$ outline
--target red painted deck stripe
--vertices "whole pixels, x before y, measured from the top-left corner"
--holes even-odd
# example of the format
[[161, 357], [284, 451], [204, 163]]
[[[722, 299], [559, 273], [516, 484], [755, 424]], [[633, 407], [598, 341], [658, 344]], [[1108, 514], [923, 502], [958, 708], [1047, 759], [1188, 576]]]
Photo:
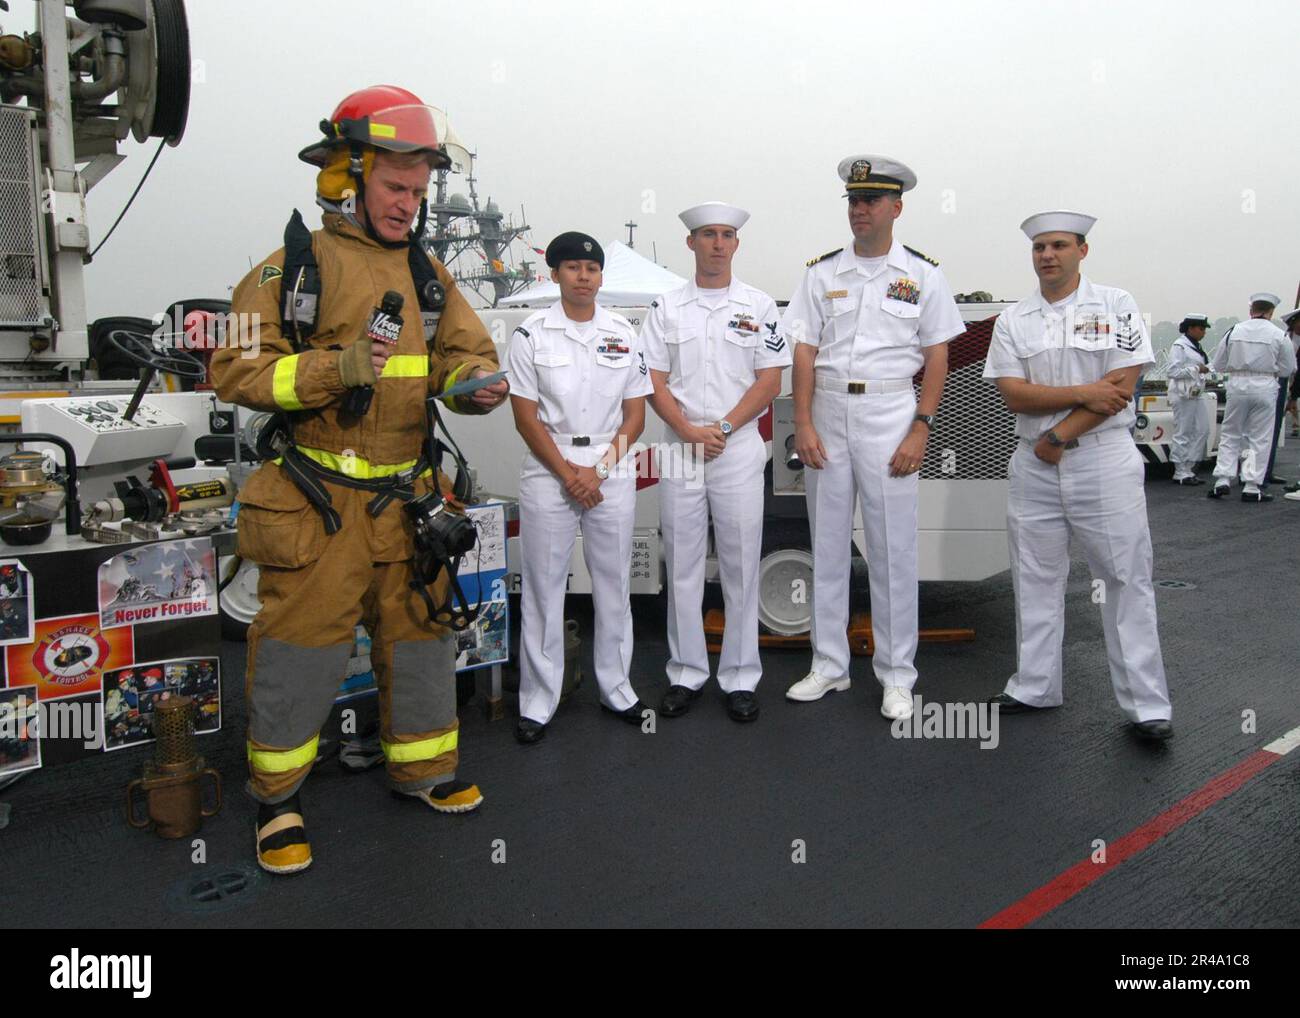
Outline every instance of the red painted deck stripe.
[[1049, 882], [980, 924], [979, 929], [1015, 929], [1024, 927], [1061, 905], [1095, 881], [1231, 794], [1270, 765], [1283, 758], [1276, 753], [1261, 749], [1228, 770], [1213, 778], [1199, 789], [1154, 818], [1121, 838], [1107, 845], [1105, 863], [1095, 863], [1089, 858], [1068, 869]]

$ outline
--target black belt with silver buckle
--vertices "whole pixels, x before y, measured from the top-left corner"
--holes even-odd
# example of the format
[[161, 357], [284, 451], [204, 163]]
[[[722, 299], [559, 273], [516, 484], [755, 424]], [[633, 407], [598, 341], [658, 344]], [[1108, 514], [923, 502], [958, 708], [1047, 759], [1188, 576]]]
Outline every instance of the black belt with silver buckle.
[[847, 382], [847, 394], [865, 394], [867, 390], [867, 386], [865, 382]]
[[571, 446], [584, 447], [592, 445], [590, 436], [584, 435], [575, 435], [571, 437], [570, 442]]

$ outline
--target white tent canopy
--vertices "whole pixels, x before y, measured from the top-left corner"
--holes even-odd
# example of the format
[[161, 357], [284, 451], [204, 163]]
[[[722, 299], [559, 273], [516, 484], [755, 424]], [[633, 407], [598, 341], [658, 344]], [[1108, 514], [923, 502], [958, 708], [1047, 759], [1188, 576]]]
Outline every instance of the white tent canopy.
[[[604, 246], [605, 258], [602, 286], [596, 298], [602, 305], [637, 307], [647, 305], [658, 296], [684, 285], [686, 280], [642, 256], [621, 242], [614, 240]], [[560, 294], [558, 284], [549, 281], [532, 286], [500, 301], [498, 307], [512, 307], [526, 305], [534, 307], [546, 307], [559, 299]]]

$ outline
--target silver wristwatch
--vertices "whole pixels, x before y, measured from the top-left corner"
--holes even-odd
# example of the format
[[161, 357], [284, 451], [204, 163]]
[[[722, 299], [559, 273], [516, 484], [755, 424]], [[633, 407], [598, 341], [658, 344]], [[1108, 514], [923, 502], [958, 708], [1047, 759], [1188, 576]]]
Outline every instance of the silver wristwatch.
[[602, 460], [595, 465], [594, 469], [599, 479], [603, 480], [608, 479], [610, 472], [608, 465]]

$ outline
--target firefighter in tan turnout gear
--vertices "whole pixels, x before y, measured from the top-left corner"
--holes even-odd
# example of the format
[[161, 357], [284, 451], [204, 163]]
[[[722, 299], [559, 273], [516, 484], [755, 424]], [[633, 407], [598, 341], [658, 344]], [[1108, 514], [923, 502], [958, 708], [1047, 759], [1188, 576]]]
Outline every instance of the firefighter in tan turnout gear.
[[[296, 872], [312, 862], [298, 794], [317, 754], [318, 731], [328, 718], [351, 651], [355, 624], [363, 621], [372, 637], [371, 659], [379, 689], [381, 737], [391, 787], [446, 813], [473, 810], [483, 800], [477, 787], [459, 779], [453, 641], [447, 628], [432, 622], [432, 604], [446, 606], [448, 569], [429, 588], [414, 589], [412, 499], [449, 486], [431, 467], [425, 399], [498, 369], [494, 345], [446, 269], [418, 248], [430, 172], [449, 160], [438, 138], [434, 111], [406, 90], [379, 85], [348, 96], [321, 127], [326, 136], [299, 156], [319, 168], [317, 200], [324, 210], [323, 229], [308, 233], [296, 210], [285, 232], [285, 246], [257, 265], [233, 292], [232, 320], [239, 322], [239, 342], [216, 352], [211, 365], [219, 397], [258, 410], [280, 412], [285, 425], [272, 453], [239, 492], [238, 553], [260, 566], [261, 611], [249, 629], [247, 668], [249, 791], [258, 802], [257, 851], [260, 866], [274, 873]], [[442, 402], [458, 413], [485, 413], [505, 400], [507, 385], [501, 381], [474, 391], [446, 395]]]

